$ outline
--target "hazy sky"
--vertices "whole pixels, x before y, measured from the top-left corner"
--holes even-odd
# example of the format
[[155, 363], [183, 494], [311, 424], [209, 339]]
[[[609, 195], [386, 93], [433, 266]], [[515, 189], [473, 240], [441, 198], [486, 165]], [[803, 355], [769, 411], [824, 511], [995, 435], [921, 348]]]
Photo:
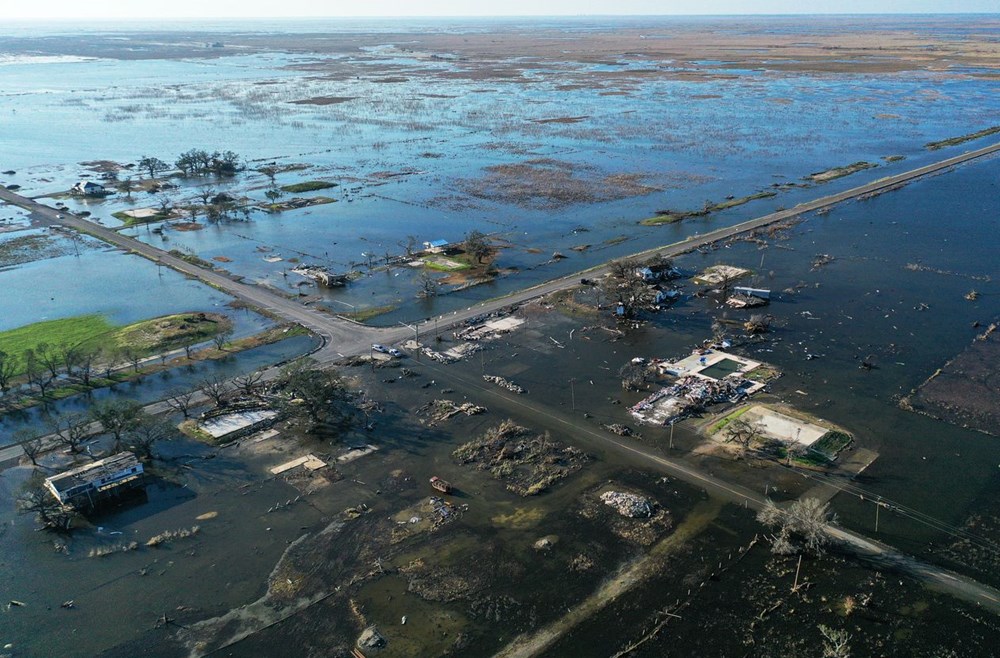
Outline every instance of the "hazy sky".
[[110, 19], [146, 18], [356, 16], [436, 16], [638, 14], [853, 13], [999, 12], [999, 0], [813, 0], [809, 3], [798, 0], [506, 0], [492, 2], [481, 0], [158, 0], [5, 0], [1, 15], [8, 19], [60, 19], [77, 18]]

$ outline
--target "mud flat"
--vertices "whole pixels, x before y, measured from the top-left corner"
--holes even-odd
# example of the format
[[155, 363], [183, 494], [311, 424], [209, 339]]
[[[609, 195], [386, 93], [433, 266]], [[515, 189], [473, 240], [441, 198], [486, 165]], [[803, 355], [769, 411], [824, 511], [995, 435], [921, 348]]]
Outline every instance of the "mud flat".
[[1000, 361], [1000, 338], [997, 334], [998, 323], [993, 323], [984, 333], [977, 337], [969, 347], [938, 370], [911, 394], [901, 400], [900, 407], [935, 417], [953, 424], [971, 428], [995, 436], [1000, 436], [1000, 380], [997, 376], [996, 364]]

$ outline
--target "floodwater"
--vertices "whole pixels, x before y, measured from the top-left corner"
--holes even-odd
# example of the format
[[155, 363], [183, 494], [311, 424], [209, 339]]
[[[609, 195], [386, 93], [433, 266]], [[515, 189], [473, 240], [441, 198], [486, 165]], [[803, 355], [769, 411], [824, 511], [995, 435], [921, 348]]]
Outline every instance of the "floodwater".
[[[332, 195], [336, 203], [208, 226], [200, 231], [134, 229], [131, 234], [162, 247], [189, 250], [205, 259], [226, 258], [228, 270], [287, 291], [303, 280], [287, 271], [299, 260], [341, 271], [359, 269], [367, 275], [342, 290], [316, 292], [337, 313], [380, 306], [399, 309], [375, 321], [386, 324], [426, 317], [660, 243], [678, 240], [705, 226], [695, 221], [660, 228], [636, 225], [659, 209], [697, 209], [709, 200], [743, 196], [863, 159], [881, 166], [811, 189], [795, 188], [712, 217], [711, 226], [719, 226], [925, 163], [944, 153], [925, 151], [925, 142], [973, 132], [991, 125], [1000, 103], [983, 71], [912, 71], [896, 73], [817, 73], [719, 66], [717, 62], [692, 62], [683, 79], [629, 73], [631, 68], [671, 71], [672, 63], [622, 55], [606, 80], [589, 62], [539, 63], [502, 59], [517, 75], [471, 76], [445, 53], [422, 53], [418, 41], [379, 43], [380, 23], [356, 50], [333, 54], [213, 52], [211, 58], [15, 62], [4, 65], [0, 107], [10, 141], [2, 165], [17, 173], [2, 180], [32, 194], [57, 194], [89, 172], [81, 163], [102, 159], [128, 163], [150, 154], [170, 162], [187, 148], [236, 151], [254, 168], [270, 162], [309, 168], [277, 174], [278, 186], [318, 178], [338, 183], [340, 187], [311, 194]], [[460, 241], [473, 228], [507, 243], [496, 264], [504, 272], [518, 272], [484, 285], [417, 302], [419, 279], [413, 267], [368, 271], [365, 255], [401, 254], [407, 239]], [[481, 189], [490, 167], [529, 164], [562, 170], [592, 195], [577, 202], [533, 193], [521, 198], [509, 187]], [[176, 203], [191, 202], [200, 186], [262, 199], [267, 178], [250, 172], [234, 181], [192, 180], [165, 195]], [[102, 223], [118, 225], [111, 212], [157, 204], [149, 194], [92, 201], [67, 200], [68, 208], [89, 210]], [[619, 197], [602, 187], [607, 176], [630, 176], [649, 189]], [[323, 106], [295, 102], [319, 97], [346, 100]], [[427, 27], [417, 22], [397, 27], [418, 34]], [[594, 26], [571, 23], [562, 27], [569, 33]], [[584, 117], [575, 123], [551, 122], [564, 117]], [[549, 263], [555, 250], [570, 258]], [[655, 26], [668, 31], [674, 24], [664, 20]], [[905, 161], [885, 162], [887, 156], [906, 156]]]
[[[815, 74], [733, 69], [702, 80], [632, 80], [622, 97], [589, 85], [566, 91], [557, 81], [581, 70], [526, 70], [518, 81], [434, 77], [454, 64], [384, 48], [329, 59], [349, 75], [323, 77], [309, 55], [263, 54], [180, 60], [7, 62], [1, 68], [0, 114], [12, 123], [3, 181], [36, 195], [63, 191], [86, 170], [77, 163], [102, 158], [131, 162], [145, 154], [170, 159], [186, 148], [234, 149], [253, 162], [307, 163], [312, 169], [278, 174], [279, 185], [320, 177], [338, 182], [336, 203], [190, 231], [133, 229], [132, 234], [165, 248], [185, 248], [208, 260], [224, 255], [229, 270], [286, 290], [288, 257], [348, 269], [366, 253], [400, 252], [407, 237], [456, 239], [475, 227], [508, 241], [498, 265], [521, 272], [481, 286], [415, 304], [415, 274], [404, 268], [368, 272], [345, 290], [321, 293], [332, 309], [397, 304], [380, 322], [418, 318], [905, 169], [951, 154], [923, 150], [924, 142], [980, 130], [993, 122], [1000, 100], [988, 79], [939, 73]], [[621, 392], [616, 371], [633, 357], [681, 357], [711, 333], [712, 317], [743, 320], [747, 312], [718, 309], [686, 282], [684, 300], [618, 340], [598, 327], [602, 318], [535, 311], [523, 328], [462, 363], [441, 368], [410, 359], [418, 378], [395, 380], [396, 371], [350, 372], [386, 409], [373, 432], [328, 439], [282, 437], [258, 453], [226, 453], [180, 440], [162, 448], [169, 459], [140, 506], [110, 512], [60, 551], [9, 505], [26, 473], [18, 467], [0, 475], [0, 589], [28, 605], [7, 611], [0, 639], [29, 655], [185, 653], [155, 621], [166, 614], [186, 625], [222, 616], [263, 596], [272, 570], [290, 544], [307, 533], [317, 555], [332, 561], [357, 553], [358, 564], [300, 574], [326, 596], [350, 573], [372, 570], [364, 532], [326, 535], [346, 507], [365, 503], [375, 510], [368, 527], [430, 495], [425, 480], [435, 473], [457, 484], [470, 510], [438, 536], [386, 551], [389, 570], [422, 558], [438, 566], [473, 569], [488, 552], [491, 596], [517, 599], [500, 623], [486, 621], [469, 602], [418, 599], [398, 573], [371, 580], [351, 593], [390, 639], [389, 655], [444, 652], [460, 633], [471, 633], [470, 656], [498, 650], [516, 634], [555, 620], [625, 561], [643, 552], [579, 517], [580, 500], [610, 479], [650, 492], [681, 521], [703, 495], [554, 422], [555, 415], [582, 423], [633, 423], [625, 410], [645, 393]], [[717, 262], [751, 268], [755, 286], [773, 289], [774, 330], [764, 342], [737, 349], [786, 373], [770, 387], [773, 397], [844, 427], [879, 457], [856, 482], [865, 495], [840, 495], [832, 502], [843, 524], [931, 560], [997, 488], [1000, 449], [997, 439], [900, 410], [895, 402], [972, 341], [977, 328], [999, 317], [1000, 159], [991, 158], [811, 217], [761, 246], [745, 241], [683, 256], [675, 263], [689, 275]], [[227, 298], [146, 261], [83, 244], [80, 251], [0, 271], [0, 328], [86, 312], [103, 312], [117, 322], [224, 305]], [[476, 474], [450, 460], [453, 448], [506, 417], [592, 452], [597, 459], [543, 496], [520, 500], [486, 474]], [[637, 636], [648, 627], [641, 614], [698, 584], [705, 556], [720, 563], [758, 529], [741, 510], [726, 508], [721, 520], [671, 568], [555, 645], [554, 656], [620, 647], [591, 631], [611, 624]], [[465, 184], [492, 165], [556, 159], [590, 181], [612, 173], [638, 173], [659, 189], [639, 197], [558, 205], [479, 198]], [[274, 653], [306, 638], [346, 647], [357, 634], [342, 596], [309, 608], [229, 649], [235, 656]], [[688, 452], [700, 441], [692, 422], [675, 429], [639, 428], [642, 443], [785, 499], [814, 483], [777, 467], [756, 469]], [[635, 223], [660, 208], [688, 209], [859, 160], [882, 163], [874, 170], [675, 225], [647, 229]], [[326, 457], [361, 439], [382, 450], [338, 469], [341, 479], [278, 514], [266, 511], [299, 492], [266, 469], [309, 450]], [[158, 375], [127, 392], [146, 400], [204, 375], [200, 369], [253, 367], [305, 348], [299, 339], [251, 352], [236, 363], [208, 364]], [[490, 413], [434, 428], [416, 425], [411, 409], [445, 396], [486, 404]], [[89, 549], [199, 524], [199, 535], [167, 546], [88, 559]], [[692, 604], [695, 612], [746, 619], [746, 609], [734, 584]], [[526, 398], [555, 409], [548, 415], [490, 394], [482, 373], [499, 374], [527, 388]], [[65, 201], [109, 225], [128, 201], [115, 197], [99, 202]], [[266, 178], [250, 174], [210, 185], [261, 196]], [[939, 639], [916, 624], [888, 645], [934, 647]], [[593, 556], [594, 571], [569, 574], [565, 566], [576, 553]], [[357, 98], [324, 107], [290, 104], [313, 95]], [[539, 556], [530, 545], [550, 533], [559, 536], [552, 558]], [[687, 625], [678, 646], [694, 652], [708, 641]], [[759, 579], [765, 558], [754, 553], [741, 577]], [[875, 532], [873, 498], [893, 500]], [[995, 570], [968, 568], [969, 575], [999, 586]], [[829, 572], [817, 595], [844, 595]], [[261, 327], [263, 320], [239, 312], [243, 332]], [[579, 123], [535, 123], [532, 119], [589, 116]], [[409, 478], [398, 490], [385, 485], [394, 469]], [[860, 589], [870, 574], [843, 566]], [[189, 199], [202, 180], [170, 193]], [[907, 582], [905, 604], [925, 595]], [[405, 82], [375, 82], [388, 69]], [[818, 254], [833, 255], [832, 263], [812, 268]], [[973, 287], [982, 294], [974, 303], [963, 297]], [[547, 264], [556, 249], [571, 258]], [[969, 622], [977, 638], [988, 627]], [[51, 293], [38, 299], [39, 279]]]

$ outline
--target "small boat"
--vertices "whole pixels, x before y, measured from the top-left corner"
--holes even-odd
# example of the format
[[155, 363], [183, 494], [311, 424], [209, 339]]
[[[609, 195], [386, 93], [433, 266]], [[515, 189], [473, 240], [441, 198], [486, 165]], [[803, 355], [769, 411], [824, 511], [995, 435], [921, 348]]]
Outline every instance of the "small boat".
[[452, 485], [448, 482], [436, 476], [430, 477], [430, 483], [433, 488], [445, 494], [450, 494], [453, 490]]

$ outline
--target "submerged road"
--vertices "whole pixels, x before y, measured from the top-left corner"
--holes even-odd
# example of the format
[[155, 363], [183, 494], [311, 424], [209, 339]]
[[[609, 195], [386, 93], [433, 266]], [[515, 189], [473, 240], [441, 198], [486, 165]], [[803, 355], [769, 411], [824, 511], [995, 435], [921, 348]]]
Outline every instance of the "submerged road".
[[[320, 363], [329, 364], [347, 356], [368, 352], [372, 343], [394, 343], [409, 337], [412, 330], [405, 327], [382, 328], [363, 325], [303, 304], [269, 289], [240, 282], [228, 275], [198, 265], [97, 223], [40, 203], [0, 187], [0, 199], [36, 214], [52, 223], [67, 226], [185, 274], [285, 320], [300, 324], [323, 338], [324, 344], [312, 357]], [[692, 236], [682, 241], [635, 254], [635, 258], [647, 258], [658, 255], [673, 257], [705, 245], [840, 203], [864, 195], [886, 191], [896, 186], [1000, 151], [1000, 142], [876, 181], [724, 228]], [[507, 306], [521, 303], [578, 285], [580, 278], [600, 276], [608, 271], [607, 263], [437, 317], [436, 321], [442, 329], [477, 316], [493, 312]]]
[[[640, 463], [702, 489], [716, 498], [757, 511], [764, 507], [767, 499], [758, 492], [716, 477], [710, 473], [677, 459], [666, 457], [659, 451], [632, 440], [628, 440], [596, 427], [578, 415], [568, 413], [549, 404], [532, 400], [529, 395], [516, 395], [485, 383], [476, 376], [432, 362], [423, 364], [422, 369], [433, 372], [436, 380], [455, 384], [480, 395], [510, 410], [529, 417], [538, 430], [551, 429], [572, 437], [574, 442], [592, 445], [596, 448], [616, 453], [631, 461]], [[826, 527], [830, 538], [857, 556], [880, 567], [908, 575], [931, 588], [1000, 615], [1000, 590], [940, 567], [923, 562], [888, 545], [837, 525]]]

